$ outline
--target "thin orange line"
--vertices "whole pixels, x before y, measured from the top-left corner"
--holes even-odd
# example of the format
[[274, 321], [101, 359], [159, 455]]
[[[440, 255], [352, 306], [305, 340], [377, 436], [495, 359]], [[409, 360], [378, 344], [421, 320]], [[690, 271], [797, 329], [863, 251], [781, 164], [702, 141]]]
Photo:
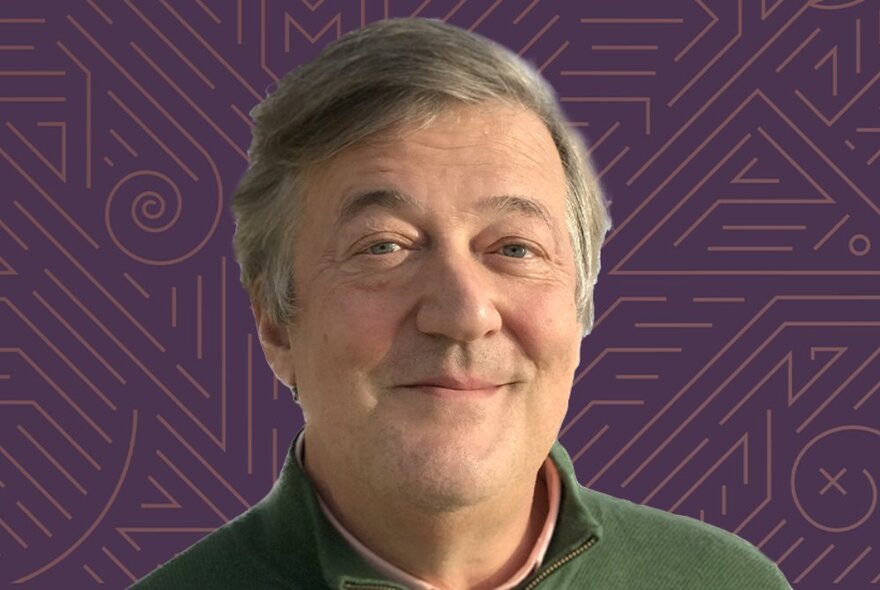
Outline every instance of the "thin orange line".
[[576, 453], [572, 458], [572, 463], [576, 462], [579, 458], [591, 448], [599, 438], [605, 434], [610, 427], [607, 423]]
[[857, 18], [855, 22], [856, 25], [855, 30], [856, 62], [856, 73], [859, 74], [861, 73], [861, 19]]
[[751, 56], [716, 92], [709, 100], [705, 101], [698, 111], [692, 114], [684, 125], [679, 126], [675, 134], [670, 137], [652, 156], [631, 178], [625, 182], [627, 186], [632, 185], [667, 149], [675, 141], [699, 118], [705, 110], [709, 108], [728, 87], [735, 82], [748, 67], [763, 54], [770, 45], [789, 28], [794, 21], [809, 8], [810, 4], [805, 4], [794, 13], [762, 46], [758, 51], [754, 52]]
[[22, 249], [26, 251], [29, 249], [27, 245], [21, 239], [1, 218], [0, 220], [0, 228], [4, 229], [18, 244]]
[[625, 154], [630, 150], [630, 146], [625, 146], [612, 161], [604, 168], [598, 172], [596, 176], [597, 180], [602, 178], [608, 171], [612, 169]]
[[83, 568], [94, 580], [100, 584], [103, 584], [104, 582], [87, 564], [83, 564]]
[[545, 61], [539, 68], [539, 72], [543, 73], [543, 72], [563, 51], [570, 45], [570, 41], [567, 40], [549, 57]]
[[713, 252], [789, 252], [793, 251], [793, 246], [708, 246], [706, 251]]
[[[202, 465], [210, 473], [241, 503], [243, 507], [247, 508], [251, 506], [232, 485], [218, 473], [216, 469], [185, 440], [161, 415], [157, 415], [157, 419]], [[137, 529], [128, 529], [132, 531]]]
[[207, 399], [211, 397], [209, 392], [181, 365], [177, 363], [176, 367], [181, 374]]
[[807, 226], [805, 225], [722, 225], [722, 230], [745, 231], [750, 231], [777, 230], [784, 231], [805, 230]]
[[[92, 456], [88, 454], [82, 446], [65, 430], [64, 430], [52, 416], [36, 402], [32, 400], [0, 400], [0, 406], [5, 405], [24, 405], [34, 407], [39, 414], [60, 433], [71, 446], [75, 449], [99, 472], [102, 468]], [[22, 355], [25, 359], [27, 356]]]
[[126, 272], [124, 272], [123, 275], [130, 284], [138, 290], [143, 297], [149, 299], [150, 297], [149, 293], [132, 277]]
[[583, 23], [606, 24], [625, 23], [672, 24], [683, 23], [685, 19], [679, 18], [581, 18], [579, 22]]
[[86, 495], [87, 491], [49, 452], [46, 448], [38, 442], [22, 425], [18, 425], [17, 428], [44, 456], [54, 466], [62, 473], [81, 494]]
[[592, 45], [591, 50], [598, 50], [602, 51], [606, 50], [610, 51], [621, 50], [656, 50], [660, 47], [657, 45]]
[[778, 567], [804, 540], [804, 537], [799, 537], [775, 562]]
[[[120, 312], [128, 318], [141, 332], [146, 337], [153, 343], [160, 352], [165, 352], [166, 350], [138, 320], [90, 273], [86, 269], [83, 265], [48, 232], [28, 211], [22, 207], [18, 201], [14, 201], [14, 205], [52, 242], [54, 246], [62, 252], [68, 260], [72, 262], [82, 274], [86, 276], [92, 284], [108, 298]], [[45, 268], [43, 272], [49, 272]]]
[[540, 0], [532, 0], [532, 2], [513, 20], [513, 24], [516, 25], [537, 5]]
[[67, 72], [62, 70], [5, 70], [0, 72], [0, 76], [45, 76], [49, 77], [54, 76], [66, 76]]
[[[34, 298], [42, 304], [55, 318], [60, 323], [94, 356], [119, 382], [125, 385], [125, 379], [96, 349], [81, 335], [77, 329], [70, 325], [70, 323], [36, 291], [33, 291]], [[116, 411], [116, 404], [105, 398], [105, 403], [114, 411]]]
[[562, 76], [622, 76], [656, 76], [656, 71], [627, 71], [623, 70], [619, 71], [613, 70], [563, 70], [561, 73]]
[[72, 516], [47, 490], [23, 467], [6, 451], [4, 447], [0, 446], [0, 454], [3, 454], [36, 488], [56, 507], [68, 520], [72, 520]]
[[217, 24], [221, 24], [221, 19], [201, 0], [195, 0], [202, 10]]
[[238, 45], [242, 45], [243, 41], [242, 32], [242, 0], [237, 0], [236, 15], [236, 41]]
[[20, 536], [0, 517], [0, 527], [4, 528], [23, 548], [27, 549], [28, 545], [21, 536]]
[[674, 323], [670, 322], [666, 323], [662, 322], [637, 322], [633, 325], [637, 328], [709, 328], [713, 327], [713, 324], [708, 322], [704, 323], [685, 323], [687, 322], [679, 323]]
[[787, 521], [783, 519], [755, 546], [760, 549], [785, 525]]
[[137, 577], [123, 564], [119, 558], [114, 555], [106, 546], [102, 546], [102, 551], [128, 576], [133, 582], [137, 581]]
[[66, 102], [66, 97], [36, 96], [38, 97], [18, 96], [0, 96], [0, 103], [61, 103]]
[[131, 145], [127, 142], [120, 136], [116, 130], [111, 128], [110, 133], [133, 157], [137, 157], [138, 154]]
[[[117, 407], [97, 386], [61, 349], [20, 310], [7, 299], [7, 304], [10, 308], [79, 378], [111, 409], [115, 411]], [[89, 415], [84, 412], [61, 388], [56, 386], [56, 391], [93, 427], [109, 445], [113, 441]], [[33, 290], [32, 294], [45, 305], [48, 305], [37, 292]]]
[[203, 327], [203, 311], [202, 307], [203, 289], [203, 279], [202, 275], [197, 275], [196, 316], [197, 331], [196, 335], [197, 339], [197, 359], [203, 359], [203, 335], [202, 331]]
[[108, 24], [112, 25], [113, 23], [112, 19], [92, 0], [87, 0], [87, 2], [105, 21]]
[[559, 15], [554, 15], [554, 17], [549, 21], [519, 50], [518, 55], [521, 56], [527, 52], [559, 19]]

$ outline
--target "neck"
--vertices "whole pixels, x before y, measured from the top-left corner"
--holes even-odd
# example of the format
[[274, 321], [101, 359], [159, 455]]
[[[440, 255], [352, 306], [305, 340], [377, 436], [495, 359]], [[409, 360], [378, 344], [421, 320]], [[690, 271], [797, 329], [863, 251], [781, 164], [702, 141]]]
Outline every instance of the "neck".
[[524, 565], [541, 534], [549, 508], [547, 486], [542, 475], [534, 474], [515, 485], [504, 486], [506, 495], [451, 512], [435, 513], [413, 505], [408, 499], [374, 495], [364, 486], [345, 481], [344, 477], [334, 478], [332, 470], [325, 471], [315, 453], [309, 453], [309, 461], [303, 460], [305, 469], [326, 507], [345, 529], [380, 558], [411, 575], [441, 589], [481, 590], [494, 588], [508, 580]]

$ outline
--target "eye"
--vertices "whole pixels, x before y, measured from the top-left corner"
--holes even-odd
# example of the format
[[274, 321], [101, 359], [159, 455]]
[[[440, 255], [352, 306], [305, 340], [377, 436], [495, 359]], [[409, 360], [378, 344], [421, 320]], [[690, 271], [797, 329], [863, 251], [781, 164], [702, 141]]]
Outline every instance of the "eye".
[[400, 245], [394, 242], [389, 241], [385, 241], [373, 245], [368, 248], [368, 252], [371, 254], [378, 255], [389, 254], [400, 250]]
[[506, 256], [516, 258], [525, 258], [530, 254], [529, 248], [521, 244], [508, 244], [501, 247], [501, 252]]

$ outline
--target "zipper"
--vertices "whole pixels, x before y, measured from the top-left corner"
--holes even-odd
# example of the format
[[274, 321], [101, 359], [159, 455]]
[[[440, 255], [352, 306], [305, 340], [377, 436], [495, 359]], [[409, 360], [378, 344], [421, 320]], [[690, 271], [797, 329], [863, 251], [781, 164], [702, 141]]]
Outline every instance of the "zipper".
[[597, 537], [591, 536], [587, 541], [546, 568], [537, 574], [537, 576], [522, 590], [531, 590], [537, 586], [553, 572], [574, 558], [590, 549], [597, 542]]
[[[591, 536], [587, 541], [553, 563], [538, 574], [523, 590], [531, 590], [537, 586], [547, 577], [556, 570], [579, 555], [590, 549], [597, 542], [597, 537]], [[381, 584], [367, 584], [351, 582], [346, 582], [342, 585], [346, 588], [356, 588], [364, 590], [399, 590], [400, 586], [393, 586]]]

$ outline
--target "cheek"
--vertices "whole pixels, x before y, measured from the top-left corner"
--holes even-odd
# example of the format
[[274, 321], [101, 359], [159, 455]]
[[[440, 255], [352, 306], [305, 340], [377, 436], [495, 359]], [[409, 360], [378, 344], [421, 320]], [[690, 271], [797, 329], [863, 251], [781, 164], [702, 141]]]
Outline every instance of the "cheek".
[[534, 361], [545, 379], [569, 379], [578, 365], [581, 338], [574, 299], [567, 289], [547, 288], [545, 289], [530, 289], [514, 300], [507, 319], [512, 332], [517, 335], [526, 355]]
[[376, 368], [381, 366], [388, 354], [394, 339], [394, 318], [389, 315], [395, 306], [383, 304], [381, 299], [357, 292], [337, 288], [323, 291], [321, 297], [313, 299], [303, 309], [300, 336], [297, 343], [299, 363], [297, 370], [303, 377], [303, 384], [321, 394], [310, 400], [303, 399], [303, 409], [308, 412], [307, 421], [326, 423], [328, 430], [350, 431], [375, 402], [373, 388]]
[[[322, 298], [318, 301], [311, 316], [315, 323], [314, 327], [321, 335], [321, 346], [328, 364], [335, 365], [335, 372], [343, 365], [348, 369], [371, 367], [378, 363], [387, 353], [391, 346], [399, 319], [401, 304], [390, 296], [339, 285], [325, 291]], [[334, 363], [347, 363], [342, 365]]]

